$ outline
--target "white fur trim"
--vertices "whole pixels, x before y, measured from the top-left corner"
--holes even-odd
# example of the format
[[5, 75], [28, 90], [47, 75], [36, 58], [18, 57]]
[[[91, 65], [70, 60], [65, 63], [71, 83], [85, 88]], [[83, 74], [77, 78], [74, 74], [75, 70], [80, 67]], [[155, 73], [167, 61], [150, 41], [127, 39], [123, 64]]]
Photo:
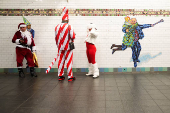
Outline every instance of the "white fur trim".
[[31, 50], [30, 48], [20, 45], [16, 45], [16, 47], [25, 48]]
[[18, 67], [16, 68], [22, 68], [22, 66]]
[[97, 63], [91, 65], [93, 65], [93, 76], [94, 74], [93, 78], [95, 78], [99, 76], [99, 71]]
[[21, 27], [25, 27], [27, 26], [23, 24], [21, 25], [19, 26]]
[[90, 33], [92, 38], [96, 38], [98, 35], [98, 34], [95, 29], [96, 28], [93, 28]]
[[94, 29], [96, 28], [92, 28], [92, 29], [89, 33], [88, 31], [87, 39], [86, 37], [85, 41], [90, 43], [95, 44], [95, 41], [98, 36], [98, 34], [96, 30]]
[[33, 46], [32, 49], [32, 51], [36, 51], [36, 46]]
[[24, 48], [28, 48], [27, 47], [20, 45], [16, 45], [16, 47]]
[[27, 45], [31, 45], [31, 41], [32, 42], [31, 38], [27, 38]]
[[26, 38], [27, 38], [27, 45], [31, 45], [32, 41], [32, 36], [30, 32], [26, 30], [25, 32], [20, 31], [21, 33], [21, 35], [23, 39]]
[[86, 73], [87, 76], [92, 75], [93, 75], [93, 67], [92, 63], [89, 63], [89, 71], [87, 75]]
[[15, 43], [17, 44], [21, 44], [19, 42], [20, 39], [16, 39]]

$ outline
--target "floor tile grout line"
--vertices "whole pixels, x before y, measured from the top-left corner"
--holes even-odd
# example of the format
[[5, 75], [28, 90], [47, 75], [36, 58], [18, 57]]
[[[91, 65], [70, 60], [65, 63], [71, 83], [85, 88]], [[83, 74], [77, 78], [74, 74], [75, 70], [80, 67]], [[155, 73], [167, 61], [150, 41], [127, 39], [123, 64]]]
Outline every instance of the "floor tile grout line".
[[123, 109], [124, 113], [125, 113], [125, 107], [124, 107], [122, 98], [120, 94], [120, 93], [116, 79], [115, 80], [118, 90], [121, 101], [121, 102]]
[[[13, 113], [19, 108], [32, 97], [33, 97], [33, 96], [36, 92], [26, 100], [13, 111], [10, 113]], [[28, 89], [35, 84], [32, 84], [31, 86], [26, 89]], [[44, 78], [45, 77], [41, 78], [40, 80]], [[31, 80], [34, 78], [30, 79]], [[47, 84], [47, 83], [46, 82], [46, 84]]]
[[[150, 96], [155, 103], [156, 103], [157, 107], [159, 107], [162, 112], [163, 113], [164, 113], [157, 103], [155, 101], [152, 96]], [[150, 81], [151, 80], [146, 77], [153, 85], [154, 86], [158, 89], [156, 90], [160, 90]], [[147, 90], [145, 91], [150, 95]], [[162, 92], [161, 91], [161, 93], [162, 93]], [[142, 107], [142, 109], [143, 109], [143, 108]]]
[[[111, 87], [107, 89], [110, 91], [112, 90], [111, 86], [114, 87], [114, 84], [108, 84], [108, 86], [107, 85], [107, 81], [104, 81], [110, 78], [115, 78], [110, 80], [113, 81], [114, 81], [118, 80], [115, 85], [117, 85], [117, 88], [119, 92], [119, 94], [130, 93], [134, 95], [136, 94], [133, 92], [138, 90], [134, 90], [139, 88], [133, 88], [133, 82], [132, 78], [134, 75], [132, 77], [132, 73], [130, 76], [122, 74], [119, 77], [119, 73], [116, 77], [116, 80], [115, 77], [113, 75], [108, 78], [107, 75], [104, 75], [104, 79], [103, 77], [98, 78], [99, 80], [96, 79], [96, 81], [91, 79], [91, 77], [84, 77], [84, 74], [81, 78], [82, 81], [84, 80], [82, 79], [90, 80], [90, 82], [86, 82], [92, 84], [89, 86], [93, 86], [93, 88], [88, 87], [85, 89], [90, 89], [90, 91], [96, 91], [100, 90], [103, 94], [103, 88], [98, 88], [102, 86], [104, 86], [105, 103], [105, 107], [106, 108], [106, 97], [107, 93], [106, 88], [109, 87], [109, 86]], [[150, 94], [162, 94], [167, 98], [168, 98], [167, 100], [169, 100], [169, 96], [165, 96], [165, 95], [170, 92], [159, 91], [162, 90], [159, 88], [164, 88], [164, 87], [157, 87], [157, 83], [156, 85], [153, 84], [154, 80], [159, 80], [161, 79], [157, 74], [154, 78], [154, 74], [153, 74], [149, 76], [144, 74], [144, 75], [135, 76], [137, 77], [139, 81], [147, 82], [147, 84], [139, 84], [137, 85], [141, 86], [138, 91], [142, 90], [142, 91], [145, 90], [145, 92], [139, 94], [148, 94], [151, 98], [149, 99], [152, 100], [152, 106], [154, 103], [155, 107], [160, 105], [159, 109], [160, 108], [161, 110], [161, 104], [158, 103], [157, 100], [150, 96]], [[55, 83], [55, 80], [53, 80], [57, 78], [52, 76], [50, 77], [46, 77], [46, 75], [39, 78], [42, 78], [40, 79], [35, 80], [31, 78], [28, 78], [26, 86], [27, 90], [26, 88], [27, 91], [31, 91], [33, 88], [39, 91], [40, 88], [43, 94], [43, 95], [47, 96], [50, 93], [46, 93], [44, 94], [43, 91], [48, 88], [42, 88], [47, 85], [50, 86], [55, 86], [52, 88], [50, 88], [49, 92], [50, 92], [59, 85], [59, 82]], [[73, 90], [75, 90], [74, 92], [77, 96], [77, 92], [78, 90], [79, 92], [81, 85], [78, 84], [83, 84], [83, 82], [76, 80], [77, 81], [73, 81], [76, 83]], [[123, 86], [129, 86], [129, 88], [131, 89], [131, 93], [128, 89], [128, 91], [125, 89], [123, 89], [127, 87], [122, 88], [118, 88], [118, 85]], [[43, 80], [42, 84], [39, 85], [37, 85], [41, 87], [33, 87], [31, 86], [36, 84], [35, 83], [40, 82]], [[66, 80], [66, 84], [64, 86], [68, 91], [70, 90], [69, 85]], [[156, 91], [148, 92], [150, 91], [145, 89], [151, 89], [156, 90], [161, 92], [155, 93], [154, 92]], [[31, 97], [36, 95], [37, 91], [32, 93], [31, 92]], [[136, 98], [131, 98], [127, 97], [128, 101], [130, 99], [131, 101], [135, 99], [136, 100], [138, 99]], [[124, 97], [122, 100], [122, 97], [120, 101], [121, 103], [123, 102], [124, 104]], [[143, 105], [145, 105], [140, 103], [143, 107], [143, 109], [141, 107], [141, 111], [142, 109], [146, 110]], [[16, 82], [14, 82], [18, 79], [14, 79], [12, 82], [16, 84]], [[126, 82], [129, 84], [121, 84], [121, 82]], [[124, 111], [126, 110], [126, 106], [125, 105], [122, 109], [122, 110], [125, 109]], [[167, 78], [166, 77], [166, 76], [163, 76], [162, 80]], [[75, 100], [75, 96], [76, 98], [75, 94], [72, 99]], [[152, 86], [150, 87], [144, 87], [142, 86]], [[24, 98], [23, 101], [24, 102], [27, 98]], [[136, 106], [137, 109], [140, 106]], [[167, 86], [169, 87], [170, 85], [164, 85]], [[123, 93], [120, 91], [124, 90]], [[100, 84], [98, 83], [102, 82], [102, 84]], [[108, 92], [109, 94], [109, 96], [111, 92]], [[149, 104], [148, 108], [150, 105], [150, 103], [147, 104]], [[108, 110], [106, 109], [105, 110], [105, 112]], [[86, 86], [84, 85], [86, 84], [82, 85], [82, 86]], [[100, 92], [96, 92], [96, 93], [100, 93]], [[125, 101], [127, 101], [126, 99], [125, 97]], [[27, 93], [26, 91], [25, 95]], [[104, 99], [103, 96], [102, 99]], [[159, 102], [164, 102], [162, 101], [161, 101]], [[113, 95], [112, 95], [111, 96], [115, 96]], [[6, 99], [8, 98], [7, 96]], [[31, 83], [32, 81], [33, 83]], [[98, 94], [100, 95], [102, 94]], [[27, 95], [25, 96], [27, 97]], [[18, 95], [17, 97], [19, 97]], [[20, 105], [19, 103], [18, 105]], [[20, 108], [22, 108], [21, 106]], [[49, 108], [51, 108], [50, 106]], [[143, 76], [145, 77], [142, 77]], [[124, 79], [121, 79], [122, 78]], [[30, 81], [30, 84], [29, 82]], [[30, 87], [27, 87], [28, 86]], [[9, 89], [10, 91], [10, 88]], [[91, 95], [92, 97], [92, 94]], [[29, 95], [28, 96], [29, 98]], [[134, 110], [135, 112], [135, 109]]]
[[[141, 104], [138, 104], [141, 108], [143, 112], [145, 112], [144, 109], [143, 109]], [[126, 79], [130, 87], [131, 89], [131, 87], [127, 79], [126, 77]], [[134, 97], [135, 99], [134, 94], [131, 94], [133, 95], [133, 99]], [[132, 75], [135, 76], [136, 78], [136, 75]]]

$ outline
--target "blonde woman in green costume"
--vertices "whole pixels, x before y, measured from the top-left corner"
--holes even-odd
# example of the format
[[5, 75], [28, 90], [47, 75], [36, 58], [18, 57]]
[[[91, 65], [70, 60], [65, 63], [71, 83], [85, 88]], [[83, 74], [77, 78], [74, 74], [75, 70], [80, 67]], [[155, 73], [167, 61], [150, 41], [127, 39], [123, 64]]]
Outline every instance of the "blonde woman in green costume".
[[124, 23], [123, 28], [128, 29], [128, 32], [126, 32], [123, 38], [123, 44], [129, 47], [132, 47], [134, 44], [134, 37], [133, 33], [134, 33], [136, 28], [138, 25], [137, 21], [135, 24], [131, 24], [131, 20], [127, 22], [125, 22], [125, 25]]
[[131, 24], [132, 21], [131, 21], [130, 17], [126, 16], [128, 17], [125, 17], [125, 21], [123, 26], [122, 26], [125, 30], [126, 28], [126, 32], [123, 37], [123, 41], [122, 45], [120, 45], [112, 44], [111, 49], [114, 47], [118, 47], [117, 48], [112, 50], [112, 55], [115, 51], [120, 50], [124, 50], [128, 47], [132, 47], [134, 43], [133, 43], [134, 41], [134, 37], [133, 32], [134, 34], [135, 29], [138, 25], [138, 23], [134, 24]]

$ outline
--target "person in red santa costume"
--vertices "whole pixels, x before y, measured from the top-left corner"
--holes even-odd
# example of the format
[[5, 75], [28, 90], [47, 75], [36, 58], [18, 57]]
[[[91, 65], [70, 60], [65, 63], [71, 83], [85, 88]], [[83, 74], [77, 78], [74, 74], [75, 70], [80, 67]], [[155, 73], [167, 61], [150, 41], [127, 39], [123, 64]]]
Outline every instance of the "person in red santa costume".
[[87, 38], [85, 40], [87, 50], [86, 51], [87, 56], [89, 64], [89, 70], [88, 74], [86, 74], [87, 76], [92, 75], [93, 75], [93, 78], [95, 78], [99, 77], [99, 71], [98, 66], [95, 59], [96, 49], [95, 43], [96, 39], [98, 36], [97, 30], [95, 24], [92, 24], [92, 23], [88, 25], [87, 28]]
[[69, 17], [68, 10], [65, 6], [62, 13], [62, 23], [57, 25], [55, 29], [55, 36], [56, 44], [58, 48], [59, 59], [58, 62], [58, 78], [59, 76], [58, 80], [61, 81], [65, 79], [64, 74], [64, 65], [66, 61], [67, 73], [68, 77], [68, 81], [72, 81], [75, 80], [75, 77], [73, 77], [72, 67], [73, 61], [73, 50], [70, 49], [69, 43], [74, 41], [75, 37], [75, 33], [72, 26], [68, 24], [69, 20]]
[[28, 31], [27, 30], [26, 25], [25, 23], [21, 23], [18, 25], [18, 29], [21, 29], [15, 33], [13, 38], [12, 41], [12, 42], [17, 44], [16, 47], [16, 56], [17, 66], [19, 73], [19, 77], [24, 78], [25, 76], [22, 68], [23, 64], [22, 64], [24, 57], [25, 57], [28, 63], [28, 65], [30, 68], [30, 72], [32, 77], [37, 77], [37, 76], [34, 71], [34, 67], [35, 65], [33, 60], [33, 56], [31, 51], [30, 46], [32, 46], [33, 53], [34, 52], [36, 51], [36, 47], [35, 46], [34, 41], [30, 32]]

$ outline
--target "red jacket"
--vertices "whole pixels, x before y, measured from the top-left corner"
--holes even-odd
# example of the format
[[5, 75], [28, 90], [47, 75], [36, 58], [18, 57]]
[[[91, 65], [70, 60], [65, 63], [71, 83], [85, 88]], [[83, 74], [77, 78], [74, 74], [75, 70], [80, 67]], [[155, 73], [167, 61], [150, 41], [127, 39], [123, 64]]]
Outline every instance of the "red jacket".
[[[21, 34], [20, 30], [16, 32], [13, 37], [12, 42], [17, 44], [16, 47], [24, 48], [31, 49], [27, 46], [32, 46], [33, 50], [33, 52], [36, 48], [35, 49], [35, 44], [31, 34], [29, 31], [25, 31], [29, 37], [28, 38], [25, 34], [24, 38]], [[21, 44], [19, 41], [20, 39], [24, 39], [24, 43]], [[31, 38], [30, 40], [28, 39]]]

